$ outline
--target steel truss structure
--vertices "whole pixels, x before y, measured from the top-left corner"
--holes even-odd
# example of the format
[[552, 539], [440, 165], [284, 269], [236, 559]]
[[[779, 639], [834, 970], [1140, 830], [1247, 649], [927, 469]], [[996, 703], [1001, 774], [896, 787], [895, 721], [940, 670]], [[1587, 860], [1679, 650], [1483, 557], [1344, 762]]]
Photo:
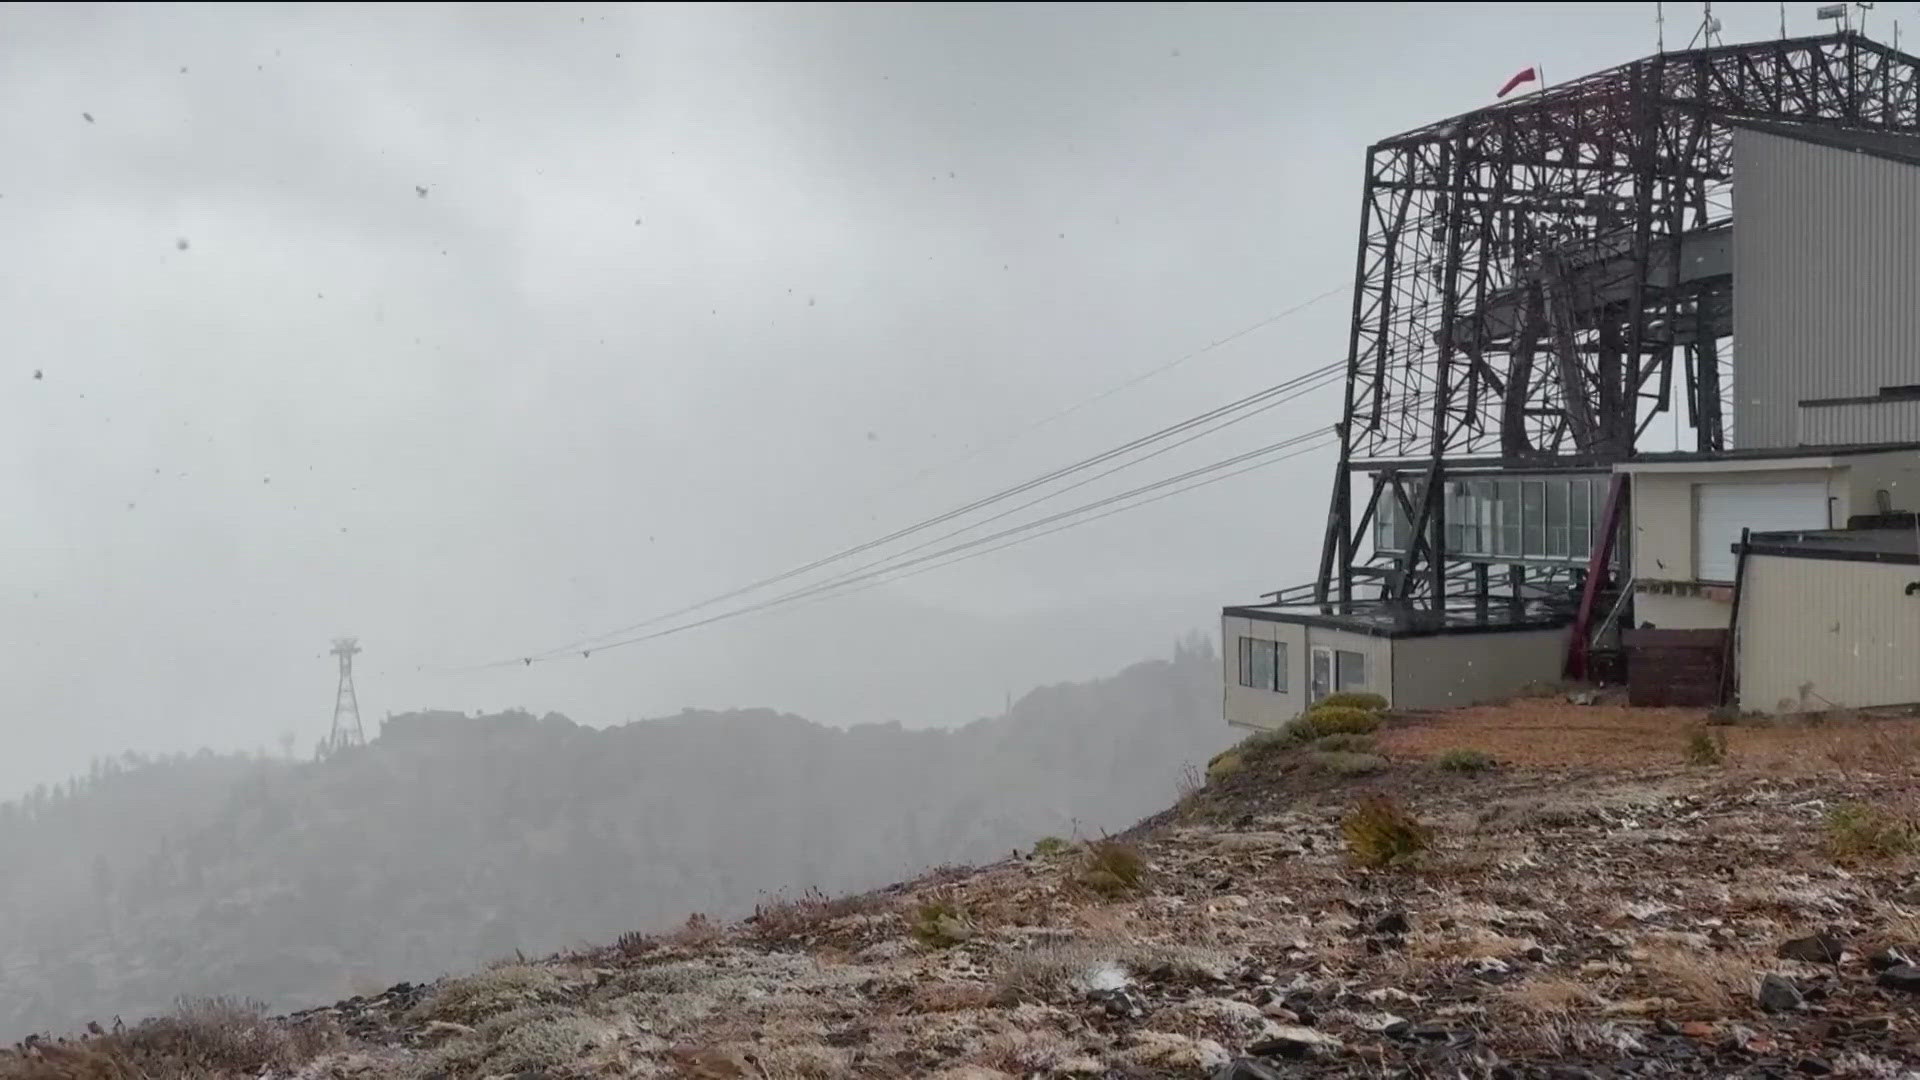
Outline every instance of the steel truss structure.
[[[1503, 560], [1464, 560], [1448, 548], [1445, 491], [1449, 475], [1464, 470], [1604, 469], [1634, 452], [1654, 418], [1681, 407], [1696, 449], [1726, 449], [1733, 292], [1731, 249], [1732, 125], [1746, 119], [1920, 131], [1920, 60], [1849, 31], [1828, 35], [1663, 53], [1381, 141], [1369, 150], [1361, 210], [1342, 438], [1318, 580], [1271, 596], [1277, 605], [1308, 604], [1329, 615], [1391, 608], [1436, 615], [1502, 598], [1511, 606], [1569, 603], [1589, 571]], [[1365, 533], [1385, 502], [1407, 516], [1413, 538], [1402, 553], [1369, 554]], [[1373, 489], [1356, 514], [1355, 482], [1369, 473]]]

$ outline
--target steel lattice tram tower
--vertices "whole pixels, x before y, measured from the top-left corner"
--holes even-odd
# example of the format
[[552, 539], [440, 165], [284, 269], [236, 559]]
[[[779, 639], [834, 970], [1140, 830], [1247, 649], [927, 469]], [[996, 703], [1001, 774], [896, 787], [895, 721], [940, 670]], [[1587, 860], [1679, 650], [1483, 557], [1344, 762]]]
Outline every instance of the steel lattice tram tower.
[[339, 677], [331, 729], [325, 746], [329, 753], [346, 747], [364, 745], [364, 734], [352, 674], [352, 658], [361, 651], [355, 637], [334, 638], [331, 654], [339, 659]]
[[[1833, 34], [1663, 53], [1380, 141], [1369, 149], [1361, 210], [1341, 446], [1319, 572], [1314, 583], [1272, 594], [1275, 601], [1344, 614], [1387, 606], [1433, 612], [1487, 598], [1487, 578], [1448, 550], [1445, 488], [1452, 468], [1604, 468], [1631, 455], [1656, 416], [1683, 409], [1693, 450], [1727, 449], [1732, 336], [1733, 124], [1771, 121], [1902, 132], [1920, 131], [1920, 60], [1848, 30]], [[1558, 602], [1577, 583], [1566, 570], [1530, 567], [1499, 584], [1514, 605]], [[1412, 525], [1404, 552], [1366, 556], [1366, 529], [1389, 506]], [[1372, 494], [1352, 489], [1372, 472]]]

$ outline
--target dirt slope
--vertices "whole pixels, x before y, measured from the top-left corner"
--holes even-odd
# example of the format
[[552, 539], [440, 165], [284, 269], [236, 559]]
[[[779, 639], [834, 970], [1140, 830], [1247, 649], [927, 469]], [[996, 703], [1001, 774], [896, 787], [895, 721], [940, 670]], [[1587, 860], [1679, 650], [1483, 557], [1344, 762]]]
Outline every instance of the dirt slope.
[[[202, 1072], [313, 1077], [915, 1077], [1628, 1076], [1920, 1076], [1920, 971], [1901, 962], [1920, 959], [1920, 866], [1899, 827], [1920, 807], [1920, 727], [1912, 720], [1838, 720], [1819, 725], [1727, 727], [1724, 763], [1683, 764], [1699, 714], [1540, 702], [1393, 721], [1377, 737], [1386, 770], [1347, 776], [1304, 748], [1283, 748], [1223, 777], [1111, 849], [1078, 845], [937, 875], [859, 898], [778, 902], [742, 925], [685, 930], [350, 1001], [284, 1019], [204, 1010], [176, 1022], [0, 1056], [5, 1080], [181, 1074], [195, 1061]], [[1434, 831], [1432, 847], [1407, 866], [1372, 870], [1353, 863], [1340, 823], [1359, 799], [1390, 795]], [[1472, 775], [1439, 770], [1431, 759], [1460, 746], [1484, 750], [1506, 763]], [[1132, 849], [1145, 864], [1130, 886]]]

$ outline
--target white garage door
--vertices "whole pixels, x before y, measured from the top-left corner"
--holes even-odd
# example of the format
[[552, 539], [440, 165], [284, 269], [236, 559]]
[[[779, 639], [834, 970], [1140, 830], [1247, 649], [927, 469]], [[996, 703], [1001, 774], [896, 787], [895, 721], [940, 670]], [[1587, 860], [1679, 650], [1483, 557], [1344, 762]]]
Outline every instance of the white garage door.
[[1699, 484], [1695, 486], [1695, 557], [1697, 581], [1731, 582], [1735, 577], [1736, 558], [1731, 549], [1739, 540], [1743, 527], [1757, 532], [1801, 529], [1816, 530], [1829, 528], [1828, 496], [1825, 481], [1804, 482], [1740, 483]]

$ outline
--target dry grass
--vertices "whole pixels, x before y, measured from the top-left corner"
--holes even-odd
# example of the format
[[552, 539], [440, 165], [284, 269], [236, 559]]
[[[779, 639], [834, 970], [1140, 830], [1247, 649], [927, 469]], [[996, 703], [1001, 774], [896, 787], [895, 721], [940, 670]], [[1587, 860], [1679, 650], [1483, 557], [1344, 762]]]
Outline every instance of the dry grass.
[[794, 897], [774, 899], [756, 906], [754, 914], [747, 920], [757, 941], [771, 945], [785, 944], [817, 936], [826, 930], [831, 923], [854, 916], [874, 914], [887, 908], [887, 900], [876, 894], [870, 893], [830, 898], [815, 888]]
[[429, 996], [414, 1007], [410, 1016], [417, 1021], [438, 1020], [470, 1025], [496, 1014], [557, 1000], [562, 982], [553, 968], [522, 963], [499, 966], [467, 977], [447, 980], [439, 984]]
[[1504, 958], [1521, 953], [1531, 945], [1530, 941], [1481, 928], [1469, 928], [1440, 932], [1418, 931], [1408, 936], [1407, 947], [1411, 955], [1424, 959], [1439, 960], [1460, 960], [1484, 958]]
[[1543, 975], [1528, 979], [1505, 990], [1503, 997], [1518, 1009], [1536, 1016], [1561, 1015], [1598, 1005], [1601, 1000], [1600, 995], [1588, 985], [1570, 977], [1554, 975]]
[[[1622, 705], [1574, 705], [1561, 698], [1529, 698], [1504, 704], [1478, 706], [1406, 719], [1382, 729], [1378, 737], [1384, 752], [1394, 758], [1434, 758], [1457, 746], [1473, 745], [1511, 766], [1574, 766], [1594, 769], [1673, 765], [1675, 735], [1707, 724], [1707, 710], [1686, 708], [1633, 708]], [[1815, 720], [1801, 718], [1714, 728], [1726, 737], [1730, 768], [1793, 776], [1904, 772], [1920, 769], [1920, 718], [1838, 714]]]
[[1709, 952], [1685, 947], [1663, 946], [1651, 950], [1640, 966], [1663, 995], [1714, 1018], [1727, 1017], [1743, 1011], [1752, 998], [1758, 977], [1758, 964], [1750, 957], [1738, 954]]
[[262, 1006], [223, 999], [183, 1000], [172, 1014], [144, 1021], [133, 1027], [71, 1043], [33, 1047], [21, 1053], [0, 1052], [0, 1078], [7, 1080], [160, 1080], [179, 1077], [256, 1076], [271, 1072], [287, 1072], [343, 1043], [339, 1031], [327, 1023], [286, 1024], [267, 1019]]
[[924, 1013], [960, 1012], [992, 1007], [1001, 998], [996, 987], [981, 983], [942, 981], [918, 984], [909, 998], [909, 1011]]
[[680, 950], [695, 951], [706, 949], [718, 942], [723, 936], [722, 928], [700, 912], [691, 913], [680, 928], [664, 936], [662, 940], [668, 947]]

